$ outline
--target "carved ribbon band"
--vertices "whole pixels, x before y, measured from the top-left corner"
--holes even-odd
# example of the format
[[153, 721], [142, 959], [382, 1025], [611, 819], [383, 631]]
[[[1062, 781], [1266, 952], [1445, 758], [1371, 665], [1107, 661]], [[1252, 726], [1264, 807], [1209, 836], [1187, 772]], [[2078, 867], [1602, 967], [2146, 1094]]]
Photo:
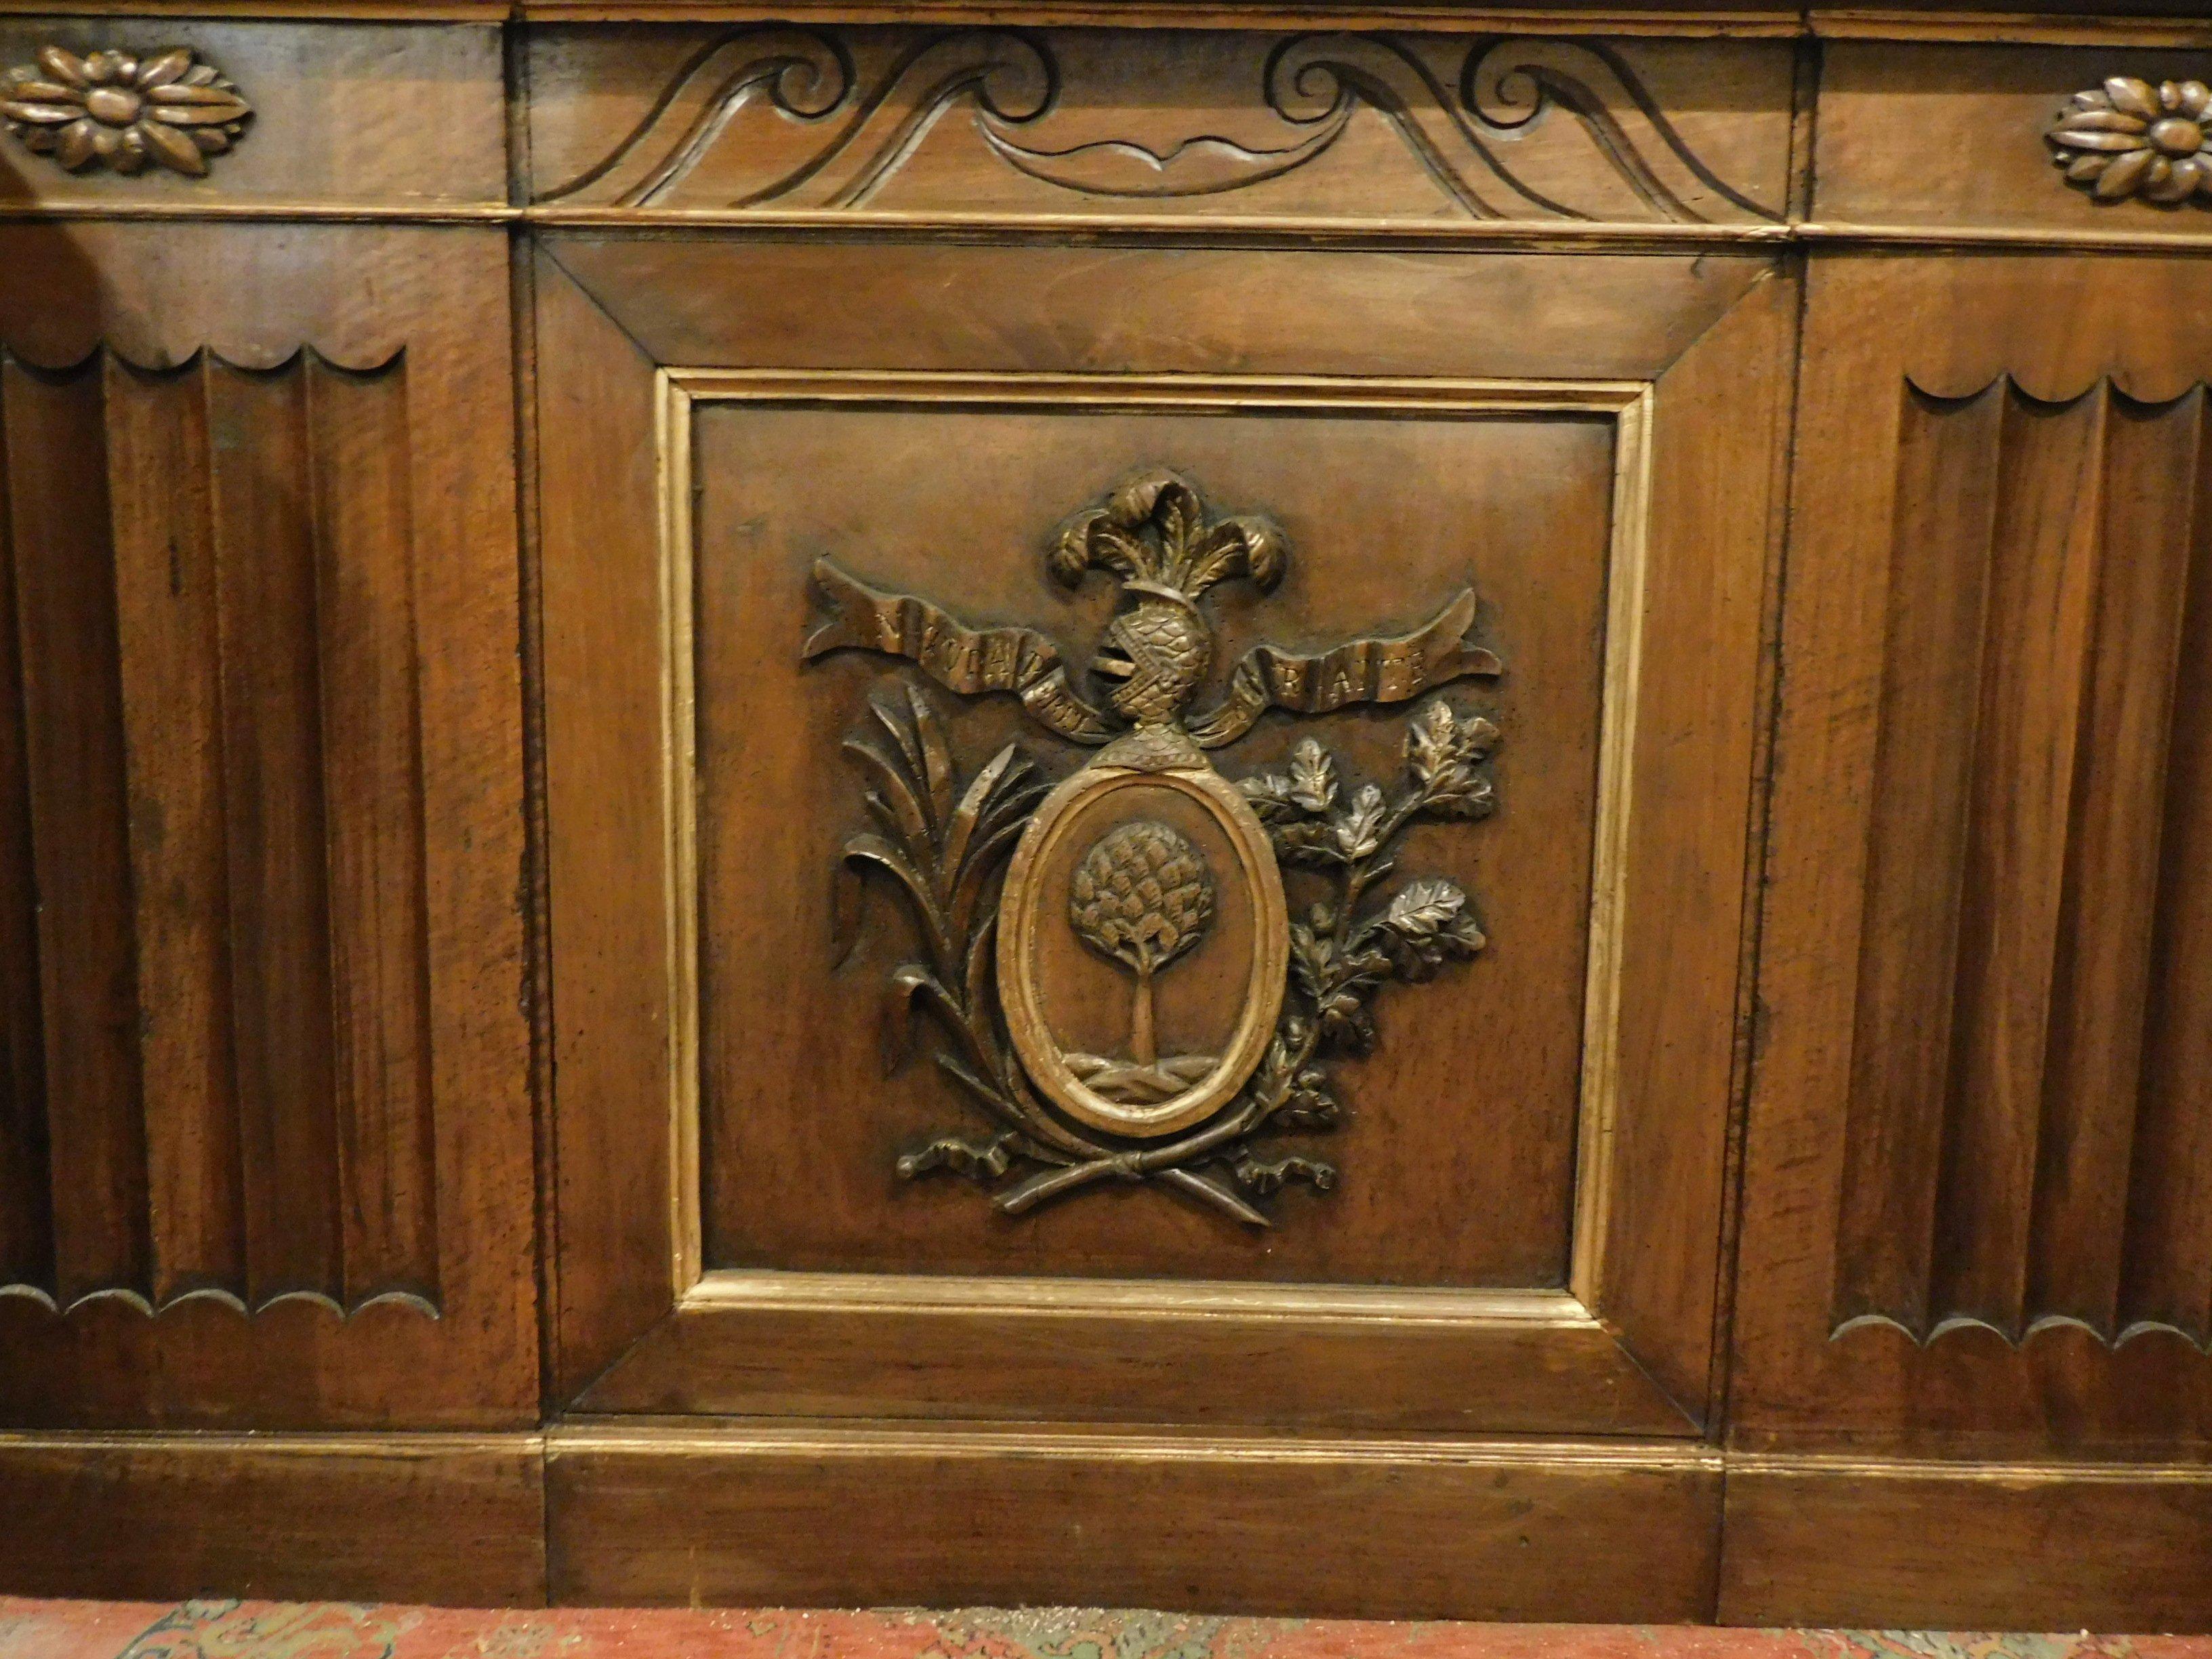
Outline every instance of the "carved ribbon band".
[[1407, 700], [1432, 687], [1467, 676], [1494, 677], [1503, 671], [1494, 653], [1466, 642], [1465, 635], [1475, 619], [1477, 602], [1473, 590], [1464, 589], [1419, 629], [1396, 638], [1357, 638], [1317, 655], [1298, 655], [1265, 644], [1252, 648], [1237, 665], [1224, 702], [1192, 723], [1191, 735], [1202, 749], [1218, 746], [1241, 737], [1269, 706], [1306, 714], [1325, 713], [1358, 702], [1393, 703]]
[[[1093, 747], [1109, 742], [1124, 729], [1121, 723], [1085, 700], [1071, 684], [1060, 648], [1048, 636], [1024, 627], [971, 628], [920, 597], [875, 589], [823, 560], [812, 566], [813, 585], [828, 613], [804, 643], [807, 660], [842, 649], [861, 649], [910, 659], [940, 686], [964, 696], [999, 691], [1014, 695], [1042, 725], [1070, 742]], [[1496, 677], [1502, 669], [1493, 653], [1466, 641], [1478, 610], [1474, 592], [1464, 589], [1426, 623], [1404, 636], [1353, 639], [1318, 654], [1303, 655], [1261, 644], [1237, 663], [1224, 702], [1188, 722], [1188, 735], [1203, 749], [1236, 741], [1270, 706], [1316, 714], [1360, 702], [1395, 703], [1462, 677]]]
[[802, 653], [807, 660], [847, 647], [870, 650], [913, 660], [937, 684], [963, 696], [998, 691], [1014, 694], [1039, 723], [1067, 740], [1087, 745], [1103, 744], [1121, 730], [1071, 687], [1058, 646], [1044, 635], [1024, 627], [969, 628], [924, 599], [874, 589], [823, 560], [816, 562], [811, 573], [816, 589], [830, 615], [807, 638]]

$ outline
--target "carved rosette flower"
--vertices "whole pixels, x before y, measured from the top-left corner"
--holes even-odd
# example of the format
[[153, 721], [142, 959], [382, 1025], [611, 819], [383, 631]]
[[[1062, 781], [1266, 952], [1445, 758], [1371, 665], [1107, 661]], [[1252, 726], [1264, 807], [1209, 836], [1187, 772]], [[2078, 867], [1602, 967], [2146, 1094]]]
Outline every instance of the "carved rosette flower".
[[2177, 205], [2194, 195], [2212, 198], [2212, 144], [2208, 143], [2208, 118], [2212, 118], [2212, 89], [2199, 81], [2152, 82], [2132, 77], [2114, 76], [2099, 88], [2075, 94], [2045, 136], [2069, 182], [2088, 188], [2100, 202], [2136, 198], [2163, 205]]
[[96, 52], [82, 58], [50, 46], [38, 52], [38, 65], [13, 68], [0, 81], [0, 121], [33, 152], [48, 155], [70, 171], [97, 164], [131, 175], [155, 164], [195, 178], [208, 173], [208, 158], [231, 149], [253, 113], [233, 84], [183, 46], [142, 58], [118, 51]]

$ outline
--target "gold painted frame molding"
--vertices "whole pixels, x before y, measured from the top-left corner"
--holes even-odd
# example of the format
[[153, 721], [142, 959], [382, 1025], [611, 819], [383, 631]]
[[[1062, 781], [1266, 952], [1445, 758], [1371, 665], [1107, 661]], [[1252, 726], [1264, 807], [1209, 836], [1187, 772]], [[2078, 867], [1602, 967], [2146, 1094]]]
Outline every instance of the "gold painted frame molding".
[[[935, 1313], [1204, 1319], [1223, 1315], [1363, 1324], [1505, 1327], [1599, 1335], [1596, 1306], [1610, 1231], [1631, 794], [1651, 504], [1653, 382], [1637, 380], [1329, 379], [1326, 377], [659, 368], [654, 393], [660, 559], [662, 728], [668, 951], [671, 1288], [678, 1311], [848, 1314]], [[1569, 1284], [1564, 1290], [1479, 1290], [887, 1274], [703, 1267], [699, 1091], [692, 430], [696, 403], [797, 401], [864, 405], [1068, 407], [1184, 413], [1283, 410], [1426, 410], [1462, 415], [1598, 414], [1613, 422], [1614, 451], [1582, 1077]]]

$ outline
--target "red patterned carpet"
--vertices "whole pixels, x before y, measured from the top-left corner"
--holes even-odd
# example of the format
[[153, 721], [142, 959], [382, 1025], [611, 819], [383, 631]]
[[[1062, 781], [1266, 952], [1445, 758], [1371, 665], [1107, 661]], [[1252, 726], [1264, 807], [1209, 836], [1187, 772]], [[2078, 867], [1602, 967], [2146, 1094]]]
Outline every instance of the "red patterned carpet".
[[1095, 1609], [813, 1612], [775, 1609], [482, 1612], [398, 1606], [207, 1601], [168, 1604], [0, 1599], [0, 1659], [2212, 1659], [2212, 1638], [1889, 1632], [1733, 1631], [1677, 1627], [1464, 1625], [1221, 1618]]

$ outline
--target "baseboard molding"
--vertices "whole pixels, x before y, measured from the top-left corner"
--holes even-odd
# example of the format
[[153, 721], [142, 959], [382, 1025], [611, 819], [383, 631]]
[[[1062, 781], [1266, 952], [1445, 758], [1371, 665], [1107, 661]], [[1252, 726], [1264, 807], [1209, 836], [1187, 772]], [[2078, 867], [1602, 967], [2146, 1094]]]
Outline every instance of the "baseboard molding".
[[0, 1433], [0, 1592], [146, 1599], [211, 1595], [490, 1605], [598, 1604], [1107, 1604], [1292, 1615], [2037, 1629], [2212, 1631], [2212, 1464], [1970, 1462], [1719, 1450], [1683, 1442], [1327, 1438], [1159, 1431], [845, 1423], [710, 1425], [604, 1421], [527, 1434]]
[[1731, 1455], [1727, 1462], [1724, 1545], [1717, 1616], [1726, 1624], [2145, 1632], [2212, 1630], [2212, 1466], [1912, 1462], [1838, 1456]]
[[542, 1441], [538, 1436], [158, 1434], [52, 1432], [0, 1435], [0, 1592], [161, 1601], [209, 1594], [293, 1599], [412, 1601], [466, 1606], [539, 1605], [545, 1600]]
[[1707, 1449], [1677, 1445], [1340, 1440], [1083, 1431], [816, 1428], [662, 1433], [625, 1428], [568, 1430], [548, 1437], [549, 1562], [555, 1599], [592, 1603], [1131, 1604], [1203, 1612], [1419, 1618], [1677, 1621], [1705, 1618], [1712, 1601], [1720, 1495], [1719, 1457]]

